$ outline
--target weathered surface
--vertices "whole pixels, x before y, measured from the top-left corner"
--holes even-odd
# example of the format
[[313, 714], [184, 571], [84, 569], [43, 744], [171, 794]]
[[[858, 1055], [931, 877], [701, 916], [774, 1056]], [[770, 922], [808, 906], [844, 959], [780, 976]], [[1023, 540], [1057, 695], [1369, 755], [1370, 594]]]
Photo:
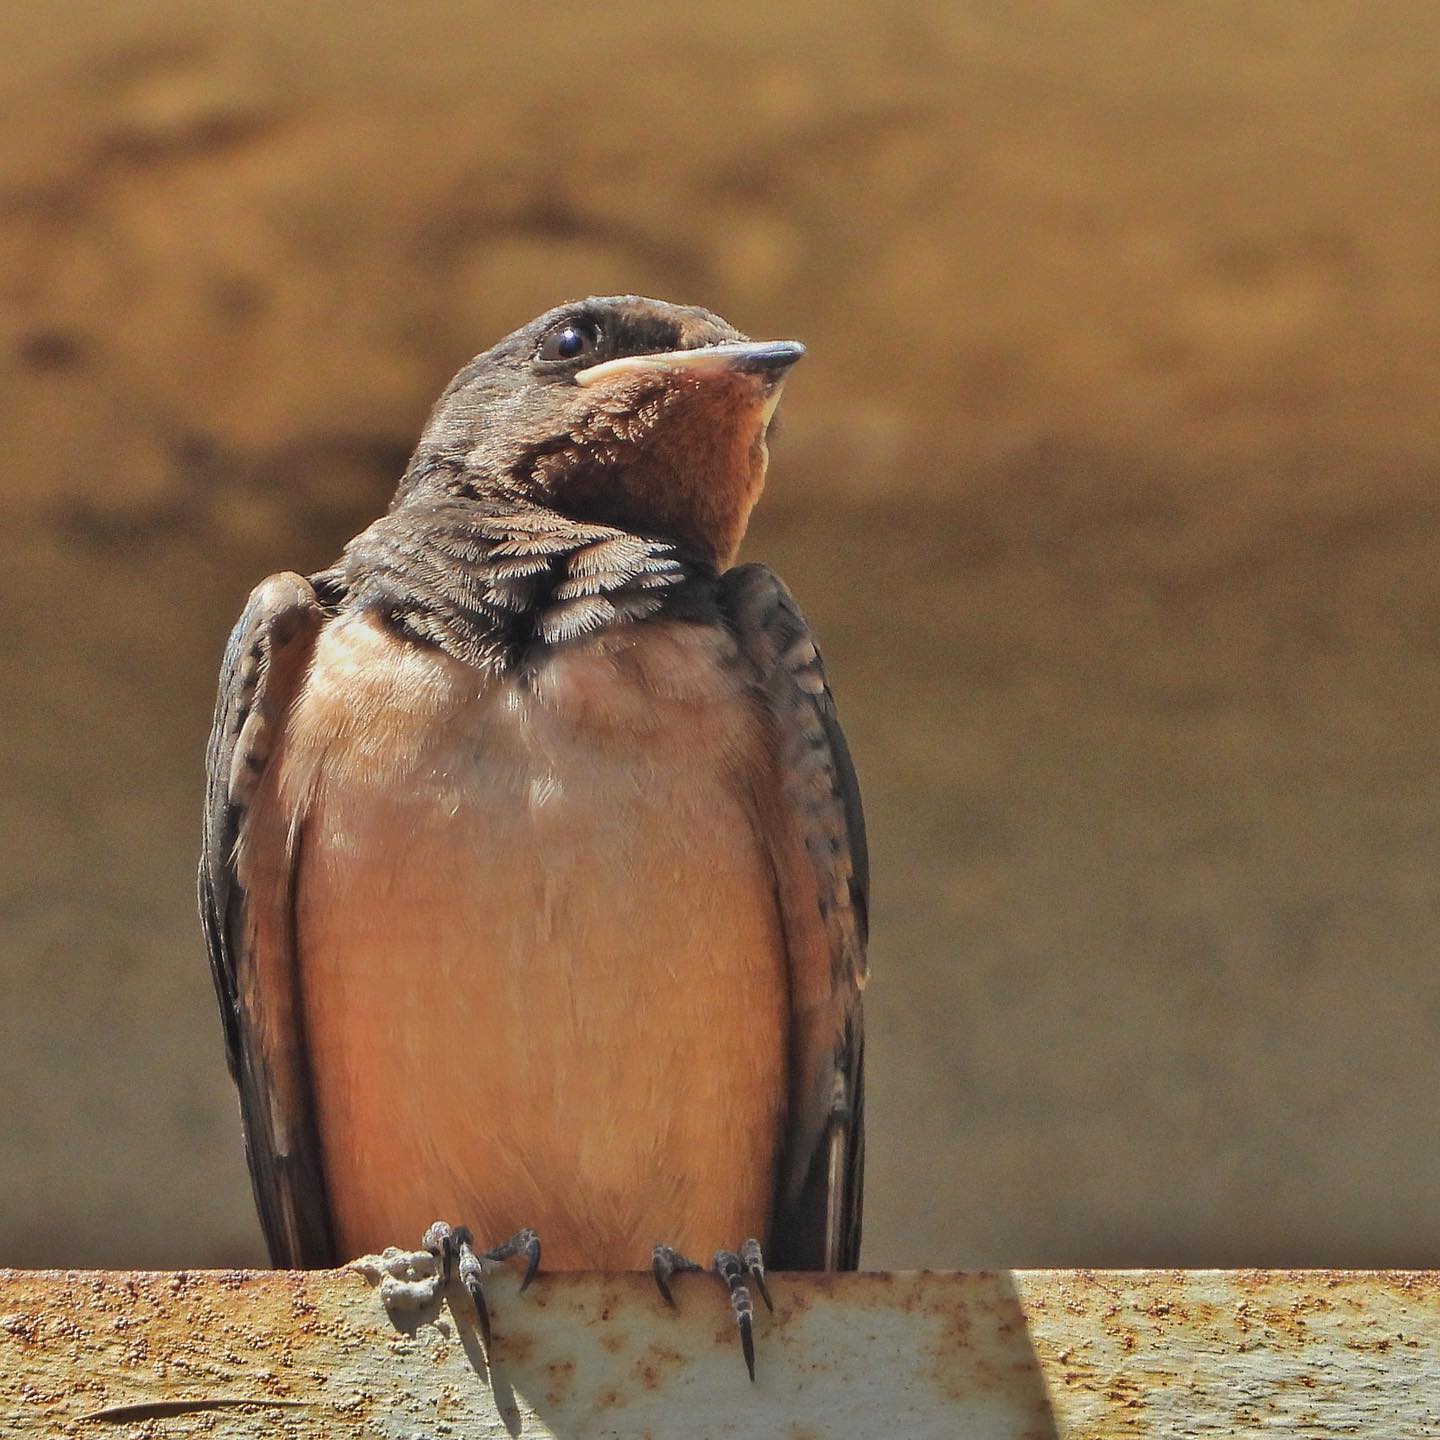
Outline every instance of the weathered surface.
[[746, 1386], [726, 1305], [713, 1280], [687, 1276], [677, 1315], [664, 1309], [647, 1275], [553, 1275], [521, 1298], [512, 1271], [492, 1278], [495, 1351], [486, 1357], [463, 1303], [422, 1316], [407, 1334], [392, 1327], [368, 1281], [351, 1272], [60, 1273], [0, 1271], [0, 1434], [33, 1437], [192, 1435], [326, 1437], [622, 1436], [957, 1437], [969, 1440], [1221, 1436], [1263, 1430], [1318, 1438], [1440, 1435], [1440, 1289], [1434, 1275], [1416, 1272], [1024, 1272], [776, 1277], [777, 1314], [761, 1321], [759, 1383]]

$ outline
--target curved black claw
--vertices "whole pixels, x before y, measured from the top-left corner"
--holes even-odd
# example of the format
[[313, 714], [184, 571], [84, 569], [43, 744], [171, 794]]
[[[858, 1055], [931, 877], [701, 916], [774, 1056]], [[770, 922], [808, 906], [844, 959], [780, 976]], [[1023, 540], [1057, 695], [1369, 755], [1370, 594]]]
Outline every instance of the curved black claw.
[[667, 1304], [676, 1309], [676, 1303], [669, 1285], [669, 1279], [675, 1273], [698, 1272], [703, 1268], [668, 1245], [655, 1244], [652, 1254], [652, 1273], [661, 1295]]
[[757, 1239], [752, 1238], [745, 1241], [740, 1248], [739, 1257], [749, 1278], [760, 1292], [768, 1311], [773, 1313], [774, 1307], [766, 1282], [764, 1261], [761, 1247]]
[[[458, 1252], [457, 1233], [447, 1222], [437, 1220], [426, 1231], [421, 1242], [421, 1249], [428, 1252], [435, 1258], [438, 1272], [442, 1278], [442, 1286], [453, 1272]], [[461, 1231], [468, 1237], [469, 1231]]]
[[485, 1253], [483, 1258], [488, 1261], [503, 1261], [522, 1254], [527, 1258], [526, 1270], [519, 1289], [521, 1294], [527, 1289], [538, 1271], [541, 1259], [541, 1245], [538, 1235], [532, 1228], [527, 1227]]
[[[437, 1302], [457, 1276], [475, 1308], [475, 1314], [486, 1349], [490, 1349], [490, 1306], [485, 1305], [485, 1266], [492, 1261], [508, 1260], [513, 1256], [526, 1256], [526, 1273], [519, 1286], [523, 1293], [540, 1268], [540, 1237], [529, 1228], [521, 1230], [493, 1249], [477, 1255], [474, 1238], [465, 1225], [449, 1225], [437, 1219], [422, 1239], [415, 1255], [398, 1250], [386, 1250], [385, 1256], [369, 1257], [369, 1270], [376, 1270], [376, 1263], [384, 1273], [380, 1290], [388, 1306]], [[417, 1271], [421, 1279], [409, 1279]]]
[[488, 1309], [483, 1292], [484, 1269], [480, 1258], [474, 1250], [471, 1232], [465, 1227], [454, 1234], [458, 1244], [459, 1259], [457, 1267], [458, 1275], [476, 1311], [478, 1325], [486, 1353], [491, 1351], [492, 1333]]
[[[746, 1281], [753, 1281], [770, 1311], [774, 1308], [766, 1281], [762, 1249], [757, 1239], [745, 1240], [738, 1252], [722, 1250], [715, 1254], [713, 1264], [715, 1272], [726, 1285], [740, 1338], [742, 1351], [750, 1381], [755, 1381], [754, 1324], [754, 1306]], [[703, 1267], [667, 1245], [656, 1244], [653, 1251], [652, 1272], [663, 1299], [674, 1308], [675, 1301], [668, 1282], [673, 1274], [700, 1271]]]
[[750, 1380], [754, 1383], [755, 1373], [753, 1330], [753, 1302], [744, 1281], [747, 1267], [736, 1252], [721, 1250], [714, 1256], [714, 1267], [718, 1275], [727, 1284], [738, 1330], [740, 1334], [742, 1350]]

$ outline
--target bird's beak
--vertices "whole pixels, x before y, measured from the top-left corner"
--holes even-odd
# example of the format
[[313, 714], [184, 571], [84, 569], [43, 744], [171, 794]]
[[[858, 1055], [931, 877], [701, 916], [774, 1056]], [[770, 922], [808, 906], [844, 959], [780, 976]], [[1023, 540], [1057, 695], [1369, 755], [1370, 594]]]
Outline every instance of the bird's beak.
[[756, 376], [768, 381], [778, 395], [779, 384], [791, 366], [805, 354], [805, 346], [795, 341], [740, 342], [736, 341], [659, 353], [619, 357], [578, 371], [574, 378], [578, 386], [587, 387], [622, 376], [654, 372], [702, 377], [742, 374]]

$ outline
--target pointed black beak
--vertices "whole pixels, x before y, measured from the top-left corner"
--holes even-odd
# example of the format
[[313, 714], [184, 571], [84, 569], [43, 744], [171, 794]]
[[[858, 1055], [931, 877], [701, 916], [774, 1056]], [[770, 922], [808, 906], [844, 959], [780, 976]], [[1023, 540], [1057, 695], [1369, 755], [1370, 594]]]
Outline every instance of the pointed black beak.
[[575, 376], [575, 385], [586, 387], [620, 375], [652, 370], [678, 374], [686, 371], [698, 374], [751, 374], [779, 381], [805, 353], [805, 347], [797, 341], [730, 342], [673, 351], [620, 357], [581, 370]]

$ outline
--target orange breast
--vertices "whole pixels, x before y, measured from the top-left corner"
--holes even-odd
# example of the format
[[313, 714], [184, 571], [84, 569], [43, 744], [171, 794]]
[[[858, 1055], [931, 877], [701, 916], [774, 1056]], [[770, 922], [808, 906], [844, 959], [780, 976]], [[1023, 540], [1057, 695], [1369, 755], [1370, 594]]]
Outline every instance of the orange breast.
[[281, 784], [287, 807], [305, 816], [296, 899], [300, 994], [337, 1237], [348, 1253], [413, 1242], [436, 1217], [467, 1224], [488, 1244], [529, 1223], [541, 1232], [547, 1263], [560, 1268], [645, 1266], [652, 1243], [663, 1239], [700, 1258], [767, 1229], [784, 1105], [788, 1011], [785, 958], [772, 880], [747, 797], [767, 762], [754, 717], [731, 674], [727, 636], [698, 627], [649, 622], [554, 658], [533, 685], [491, 683], [446, 656], [400, 644], [369, 619], [348, 618], [327, 627], [289, 725]]

